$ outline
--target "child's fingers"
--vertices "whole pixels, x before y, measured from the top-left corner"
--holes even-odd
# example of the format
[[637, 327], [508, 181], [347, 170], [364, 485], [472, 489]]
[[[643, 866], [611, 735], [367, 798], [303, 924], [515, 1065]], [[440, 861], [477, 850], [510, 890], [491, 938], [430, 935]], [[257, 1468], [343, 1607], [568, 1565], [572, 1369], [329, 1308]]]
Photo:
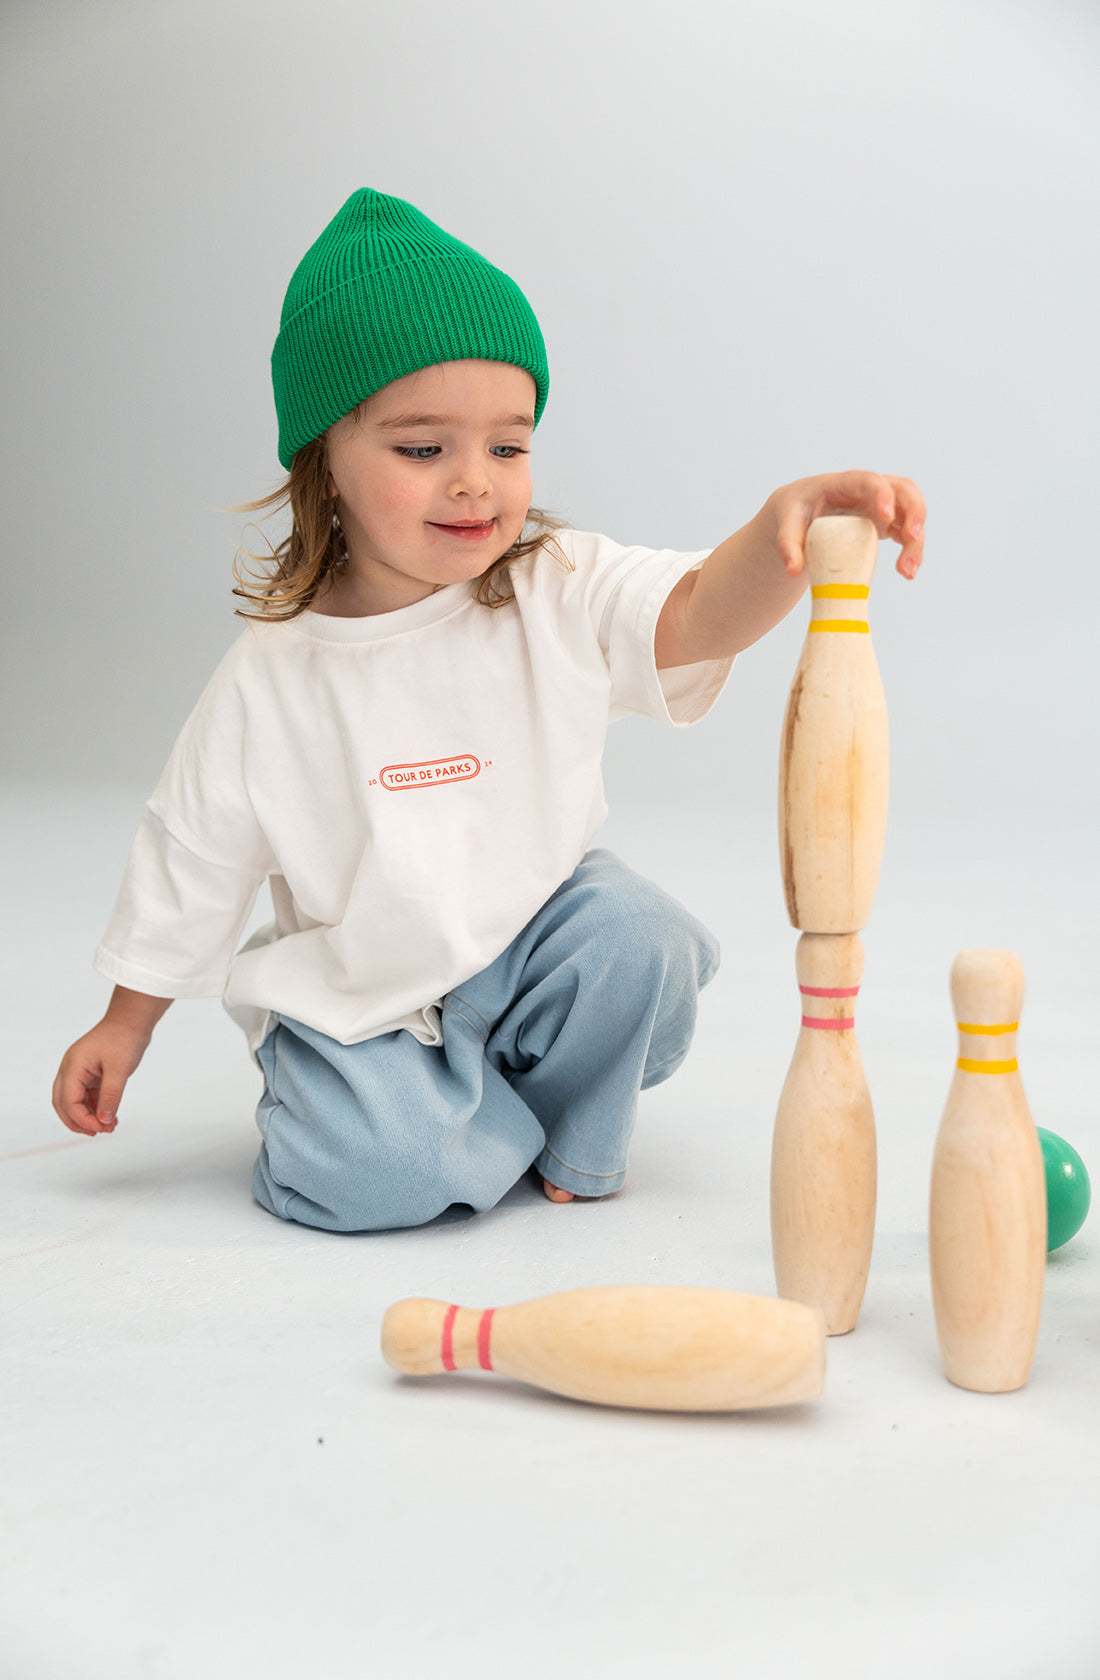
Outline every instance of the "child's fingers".
[[[114, 1128], [114, 1119], [108, 1124], [97, 1116], [99, 1109], [104, 1106], [100, 1092], [100, 1071], [79, 1067], [67, 1070], [63, 1063], [55, 1080], [52, 1095], [53, 1109], [67, 1129], [89, 1136]], [[112, 1113], [118, 1107], [116, 1096]]]
[[77, 1091], [71, 1091], [66, 1088], [63, 1076], [60, 1072], [54, 1082], [52, 1097], [52, 1106], [58, 1117], [69, 1130], [84, 1135], [92, 1135], [99, 1130], [83, 1102], [83, 1086]]
[[823, 488], [823, 500], [833, 511], [858, 513], [872, 520], [881, 538], [902, 539], [902, 535], [915, 520], [923, 524], [925, 509], [922, 493], [912, 480], [861, 470], [851, 470], [826, 478]]
[[776, 541], [779, 554], [787, 573], [794, 578], [803, 572], [805, 540], [811, 518], [801, 506], [792, 506], [781, 515], [778, 526]]
[[872, 521], [881, 539], [894, 540], [902, 546], [895, 567], [905, 577], [914, 578], [923, 560], [925, 505], [922, 493], [912, 480], [854, 470], [827, 477], [821, 484], [820, 504], [803, 520], [798, 542], [800, 562], [794, 567], [784, 553], [784, 563], [793, 576], [801, 569], [801, 555], [809, 522], [820, 513], [830, 511], [858, 513]]
[[886, 534], [902, 545], [896, 564], [897, 572], [908, 578], [914, 577], [922, 562], [923, 556], [924, 526], [926, 510], [923, 496], [918, 487], [909, 479], [896, 479], [892, 480], [895, 496], [895, 514], [893, 522]]
[[105, 1076], [98, 1096], [95, 1111], [97, 1121], [103, 1130], [113, 1131], [117, 1124], [117, 1111], [125, 1085], [125, 1079], [113, 1075], [109, 1078]]
[[923, 557], [925, 502], [919, 487], [910, 479], [860, 472], [840, 474], [840, 484], [829, 484], [829, 500], [836, 506], [861, 512], [875, 523], [880, 538], [893, 540], [902, 545], [895, 567], [904, 577], [913, 578], [919, 568]]

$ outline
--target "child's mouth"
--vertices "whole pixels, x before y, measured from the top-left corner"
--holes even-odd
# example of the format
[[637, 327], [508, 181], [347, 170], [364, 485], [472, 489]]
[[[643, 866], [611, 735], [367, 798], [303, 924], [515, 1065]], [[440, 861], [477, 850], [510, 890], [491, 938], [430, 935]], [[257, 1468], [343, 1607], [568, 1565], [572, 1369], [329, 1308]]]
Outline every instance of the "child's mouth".
[[435, 528], [467, 540], [474, 540], [483, 539], [492, 532], [496, 520], [490, 520], [479, 524], [469, 525], [455, 525], [439, 524], [432, 522]]

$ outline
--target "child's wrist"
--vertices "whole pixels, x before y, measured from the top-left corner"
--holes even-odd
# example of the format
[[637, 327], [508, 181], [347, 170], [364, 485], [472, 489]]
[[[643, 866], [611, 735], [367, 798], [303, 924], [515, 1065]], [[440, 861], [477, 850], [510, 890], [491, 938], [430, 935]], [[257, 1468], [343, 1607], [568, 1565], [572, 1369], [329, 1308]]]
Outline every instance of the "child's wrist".
[[116, 986], [104, 1015], [102, 1024], [132, 1039], [148, 1043], [154, 1027], [174, 1000], [159, 997]]

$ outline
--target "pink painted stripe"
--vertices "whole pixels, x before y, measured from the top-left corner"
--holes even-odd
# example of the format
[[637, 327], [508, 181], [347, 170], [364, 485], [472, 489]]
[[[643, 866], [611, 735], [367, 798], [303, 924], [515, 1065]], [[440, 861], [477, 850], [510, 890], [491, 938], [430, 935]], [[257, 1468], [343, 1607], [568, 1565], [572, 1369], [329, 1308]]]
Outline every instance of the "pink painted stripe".
[[806, 996], [824, 998], [835, 998], [854, 997], [858, 995], [860, 989], [858, 986], [850, 988], [817, 988], [800, 986], [799, 989], [802, 995]]
[[482, 1313], [478, 1330], [478, 1347], [479, 1363], [482, 1369], [493, 1371], [490, 1355], [490, 1341], [492, 1320], [495, 1309], [488, 1309]]
[[810, 1017], [803, 1015], [801, 1026], [816, 1030], [829, 1030], [838, 1031], [853, 1028], [855, 1024], [854, 1017], [840, 1018], [824, 1018]]
[[458, 1305], [449, 1305], [443, 1324], [442, 1331], [441, 1356], [444, 1369], [448, 1371], [453, 1371], [457, 1369], [453, 1355], [453, 1329], [458, 1310]]

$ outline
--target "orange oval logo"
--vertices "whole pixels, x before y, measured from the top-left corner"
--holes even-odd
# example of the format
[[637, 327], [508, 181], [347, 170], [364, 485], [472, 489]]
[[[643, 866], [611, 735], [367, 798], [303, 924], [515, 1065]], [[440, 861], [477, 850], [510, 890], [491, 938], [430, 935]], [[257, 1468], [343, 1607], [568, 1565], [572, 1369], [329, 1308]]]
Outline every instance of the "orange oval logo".
[[472, 755], [461, 756], [434, 761], [385, 766], [379, 774], [380, 784], [392, 792], [441, 785], [471, 779], [479, 774], [481, 769], [480, 761]]

